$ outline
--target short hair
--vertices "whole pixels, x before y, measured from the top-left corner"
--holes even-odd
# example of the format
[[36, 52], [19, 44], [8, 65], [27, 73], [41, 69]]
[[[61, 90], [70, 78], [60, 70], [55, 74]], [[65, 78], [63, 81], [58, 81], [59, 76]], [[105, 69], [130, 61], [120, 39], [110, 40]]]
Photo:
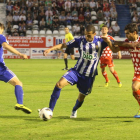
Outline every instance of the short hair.
[[107, 25], [103, 25], [102, 28], [104, 27], [108, 28]]
[[5, 29], [5, 28], [4, 24], [0, 23], [0, 28]]
[[130, 33], [133, 33], [135, 30], [138, 35], [138, 27], [136, 23], [131, 23], [126, 25], [124, 30], [129, 30]]
[[69, 29], [66, 25], [65, 29], [68, 28]]
[[91, 32], [95, 33], [95, 29], [94, 25], [90, 24], [91, 25], [87, 25], [86, 28], [85, 28], [87, 32], [93, 31]]

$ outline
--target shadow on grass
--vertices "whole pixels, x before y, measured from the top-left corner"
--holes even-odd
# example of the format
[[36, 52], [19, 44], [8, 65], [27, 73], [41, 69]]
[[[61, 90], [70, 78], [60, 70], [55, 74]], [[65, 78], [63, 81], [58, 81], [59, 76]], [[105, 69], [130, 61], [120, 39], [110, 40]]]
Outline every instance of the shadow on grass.
[[130, 123], [131, 122], [135, 122], [133, 121], [121, 121], [123, 122]]
[[77, 121], [91, 121], [93, 119], [91, 118], [71, 118], [68, 116], [57, 116], [59, 117], [54, 117], [60, 119], [65, 119]]
[[35, 118], [36, 118], [38, 117], [26, 116], [21, 116], [9, 115], [1, 115], [0, 118], [15, 119], [18, 119], [23, 118], [21, 119], [32, 118], [30, 119]]
[[39, 117], [27, 116], [22, 116], [8, 115], [2, 115], [1, 114], [0, 119], [21, 119], [31, 121], [40, 121]]
[[98, 118], [114, 118], [118, 119], [121, 118], [119, 119], [126, 118], [134, 118], [131, 116], [114, 116], [110, 117], [104, 116], [106, 117], [95, 117]]

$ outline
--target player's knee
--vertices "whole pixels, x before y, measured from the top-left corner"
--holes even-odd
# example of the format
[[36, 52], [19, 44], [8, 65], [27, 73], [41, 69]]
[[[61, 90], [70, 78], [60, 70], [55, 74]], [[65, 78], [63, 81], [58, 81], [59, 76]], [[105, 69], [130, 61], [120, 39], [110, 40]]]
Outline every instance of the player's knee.
[[80, 102], [84, 101], [84, 100], [86, 96], [83, 94], [79, 93], [78, 100]]
[[22, 87], [23, 86], [21, 81], [17, 80], [14, 80], [10, 83], [14, 86], [19, 85]]
[[23, 87], [23, 85], [21, 81], [19, 81], [15, 84], [17, 85], [21, 85], [19, 86]]
[[140, 89], [135, 85], [133, 83], [132, 88], [133, 89], [131, 90], [136, 91]]
[[113, 75], [114, 71], [114, 70], [110, 70], [110, 71]]
[[61, 88], [59, 89], [63, 88], [63, 84], [61, 82], [57, 82], [56, 85], [56, 87]]

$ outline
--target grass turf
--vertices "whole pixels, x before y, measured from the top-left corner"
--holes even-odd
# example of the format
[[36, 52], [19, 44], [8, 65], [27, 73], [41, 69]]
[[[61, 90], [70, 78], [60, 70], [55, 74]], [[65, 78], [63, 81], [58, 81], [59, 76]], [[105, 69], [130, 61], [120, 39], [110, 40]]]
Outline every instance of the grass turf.
[[[48, 121], [42, 121], [38, 116], [37, 108], [48, 107], [50, 96], [54, 87], [56, 83], [65, 72], [60, 69], [64, 68], [64, 64], [63, 60], [9, 60], [5, 60], [7, 67], [12, 70], [18, 77], [23, 83], [24, 94], [24, 104], [28, 107], [32, 109], [32, 114], [28, 115], [20, 111], [14, 110], [14, 106], [16, 103], [16, 99], [14, 93], [14, 88], [8, 84], [1, 82], [1, 98], [0, 102], [1, 106], [0, 111], [0, 140], [20, 140], [64, 140], [107, 140], [139, 140], [139, 126], [140, 120], [132, 117], [137, 113], [138, 109], [138, 104], [132, 95], [131, 86], [133, 74], [133, 68], [131, 60], [114, 60], [115, 64], [115, 68], [123, 85], [121, 88], [119, 88], [115, 79], [106, 67], [110, 82], [109, 87], [105, 88], [104, 85], [105, 80], [101, 74], [99, 67], [98, 68], [99, 74], [96, 78], [94, 84], [93, 89], [91, 94], [87, 96], [82, 107], [78, 111], [78, 118], [74, 119], [69, 118], [72, 108], [74, 105], [78, 95], [78, 91], [76, 86], [68, 86], [64, 88], [54, 110], [54, 115], [52, 119]], [[69, 67], [73, 67], [76, 61], [69, 60]]]

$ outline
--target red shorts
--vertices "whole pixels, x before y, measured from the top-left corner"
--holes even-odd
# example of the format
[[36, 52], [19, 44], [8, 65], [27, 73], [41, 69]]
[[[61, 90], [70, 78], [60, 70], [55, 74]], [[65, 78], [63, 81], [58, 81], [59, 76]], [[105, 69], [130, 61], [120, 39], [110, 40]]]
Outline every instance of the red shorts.
[[109, 57], [107, 58], [102, 58], [101, 56], [100, 61], [100, 68], [103, 68], [107, 66], [108, 64], [108, 67], [113, 67], [114, 66], [113, 61], [113, 59]]
[[136, 81], [140, 82], [140, 75], [137, 75], [135, 73], [132, 81]]

